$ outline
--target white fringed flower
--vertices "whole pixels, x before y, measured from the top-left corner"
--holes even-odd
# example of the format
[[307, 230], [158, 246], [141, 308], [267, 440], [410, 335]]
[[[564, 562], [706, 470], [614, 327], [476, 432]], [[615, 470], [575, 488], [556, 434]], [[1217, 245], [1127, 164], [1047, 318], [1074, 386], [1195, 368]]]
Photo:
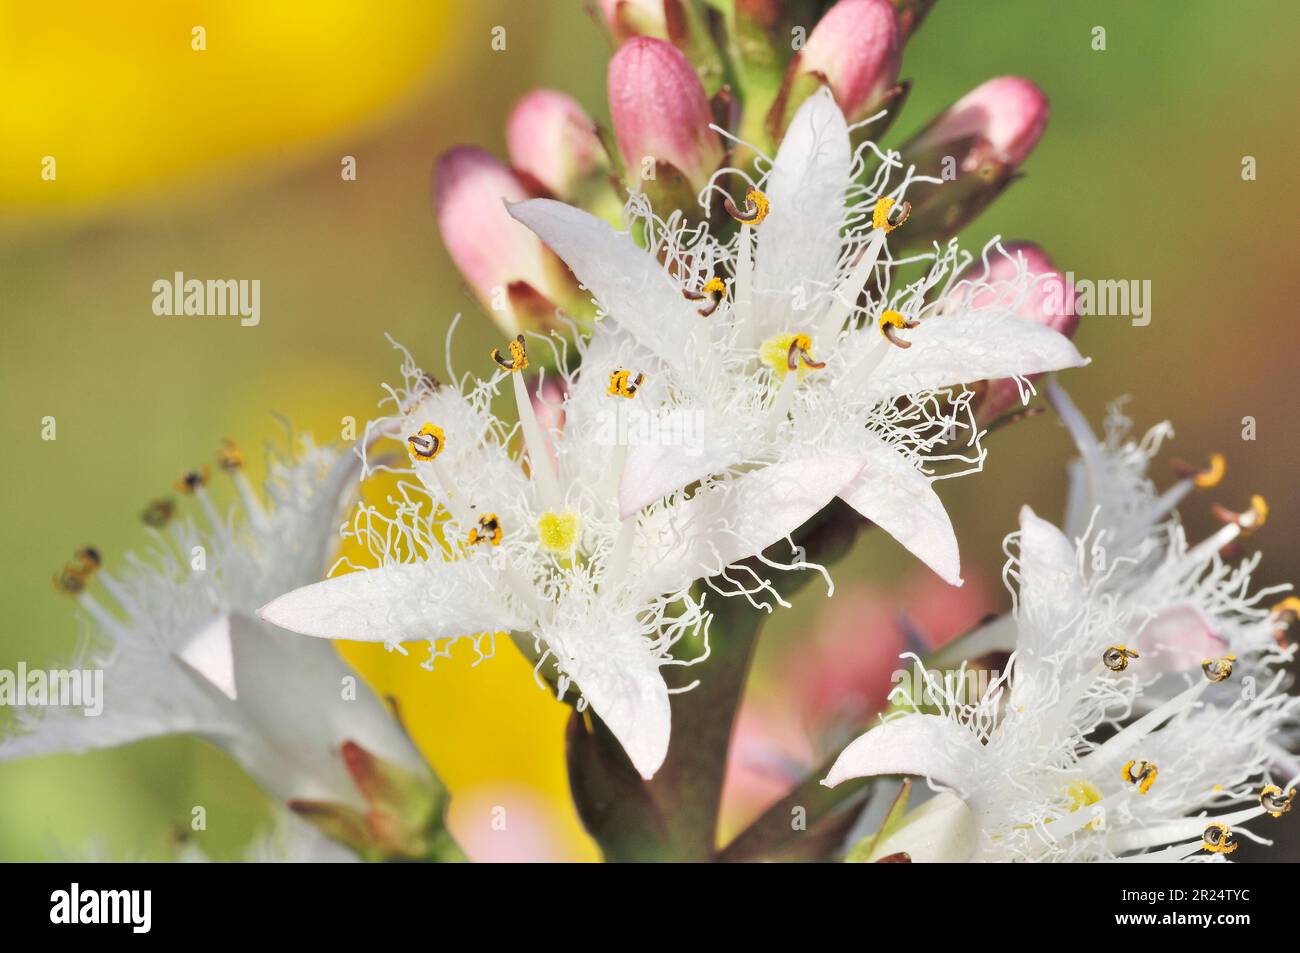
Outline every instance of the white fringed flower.
[[1231, 852], [1239, 835], [1261, 840], [1242, 825], [1265, 814], [1279, 816], [1290, 808], [1295, 780], [1278, 787], [1268, 775], [1271, 742], [1300, 712], [1300, 700], [1281, 691], [1282, 673], [1269, 672], [1264, 680], [1242, 680], [1227, 657], [1209, 659], [1193, 673], [1181, 675], [1183, 688], [1137, 716], [1144, 693], [1157, 676], [1116, 638], [1133, 627], [1132, 609], [1106, 591], [1112, 574], [1123, 568], [1083, 542], [1076, 543], [1025, 508], [1019, 533], [1009, 538], [1020, 547], [1007, 572], [1018, 584], [1017, 643], [1007, 670], [979, 699], [969, 703], [938, 677], [926, 678], [940, 713], [928, 713], [900, 698], [905, 707], [847, 747], [823, 783], [833, 786], [851, 778], [895, 774], [921, 775], [942, 792], [874, 848], [875, 857], [906, 851], [913, 860], [1181, 860], [1206, 851], [1219, 857]]
[[286, 459], [273, 461], [265, 488], [265, 504], [240, 470], [241, 454], [229, 445], [219, 461], [234, 482], [241, 501], [225, 516], [208, 491], [204, 472], [189, 473], [181, 484], [203, 509], [203, 520], [168, 520], [170, 503], [152, 506], [153, 542], [144, 552], [127, 554], [122, 570], [98, 569], [98, 555], [64, 571], [61, 581], [93, 621], [91, 652], [78, 666], [103, 669], [105, 702], [99, 718], [61, 707], [26, 713], [18, 733], [0, 742], [0, 760], [109, 747], [167, 734], [196, 733], [227, 751], [279, 801], [330, 801], [362, 809], [366, 805], [344, 765], [340, 749], [345, 741], [355, 741], [377, 756], [417, 772], [428, 772], [421, 758], [383, 704], [328, 645], [296, 638], [256, 619], [255, 610], [278, 593], [320, 578], [332, 549], [342, 497], [356, 473], [355, 461], [335, 450], [318, 449], [306, 438]]
[[[737, 237], [724, 247], [702, 228], [657, 221], [635, 194], [629, 207], [643, 216], [645, 252], [634, 239], [580, 210], [545, 199], [511, 205], [511, 212], [557, 252], [594, 296], [602, 311], [651, 355], [650, 372], [668, 375], [655, 411], [693, 426], [703, 435], [696, 447], [654, 443], [631, 448], [619, 493], [624, 515], [711, 474], [761, 480], [764, 466], [831, 459], [854, 461], [837, 495], [890, 533], [949, 582], [960, 584], [957, 543], [944, 508], [932, 487], [936, 464], [955, 463], [969, 471], [981, 467], [983, 456], [964, 385], [995, 378], [1017, 378], [1085, 363], [1067, 337], [1013, 313], [1030, 288], [1023, 270], [1011, 289], [955, 280], [970, 259], [954, 245], [914, 259], [894, 260], [886, 249], [886, 235], [896, 227], [910, 173], [892, 190], [886, 183], [900, 161], [870, 146], [854, 155], [843, 116], [827, 90], [810, 97], [794, 117], [770, 170], [750, 192]], [[899, 267], [927, 264], [927, 274], [899, 289], [890, 286]], [[867, 160], [874, 156], [880, 163], [865, 186]]]
[[[641, 775], [651, 778], [666, 756], [670, 725], [669, 692], [660, 668], [673, 662], [670, 648], [682, 636], [707, 631], [708, 616], [688, 591], [694, 580], [714, 576], [779, 540], [831, 498], [844, 472], [832, 465], [796, 473], [773, 467], [765, 485], [710, 484], [688, 500], [677, 498], [626, 516], [619, 511], [617, 489], [626, 448], [606, 439], [610, 420], [653, 384], [626, 371], [637, 348], [623, 337], [602, 328], [586, 346], [579, 377], [570, 376], [562, 430], [542, 428], [521, 373], [528, 366], [524, 338], [511, 343], [509, 357], [493, 352], [503, 370], [492, 381], [440, 386], [406, 359], [403, 388], [390, 393], [395, 415], [371, 423], [371, 432], [404, 441], [409, 458], [389, 515], [372, 506], [360, 506], [349, 531], [366, 545], [376, 565], [285, 594], [260, 610], [263, 618], [303, 635], [390, 643], [429, 639], [435, 656], [447, 654], [449, 641], [468, 637], [485, 657], [493, 634], [505, 630], [534, 641], [540, 673], [553, 661], [561, 696], [572, 683], [619, 740]], [[527, 463], [510, 446], [514, 433], [491, 414], [488, 404], [503, 374], [512, 377]], [[754, 494], [777, 501], [771, 509], [756, 509]]]

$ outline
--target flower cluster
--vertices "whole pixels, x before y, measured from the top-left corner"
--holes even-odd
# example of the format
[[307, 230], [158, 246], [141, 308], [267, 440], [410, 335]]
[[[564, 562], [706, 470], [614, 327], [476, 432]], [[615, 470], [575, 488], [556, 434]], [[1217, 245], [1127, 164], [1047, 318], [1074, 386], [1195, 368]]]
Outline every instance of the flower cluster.
[[[1260, 817], [1289, 812], [1300, 770], [1287, 742], [1300, 708], [1283, 675], [1300, 601], [1250, 584], [1258, 556], [1235, 562], [1232, 547], [1268, 518], [1258, 496], [1242, 512], [1217, 507], [1224, 528], [1192, 545], [1177, 515], [1180, 502], [1219, 483], [1227, 464], [1217, 454], [1161, 492], [1147, 471], [1170, 427], [1133, 439], [1119, 407], [1098, 439], [1050, 373], [1081, 367], [1071, 290], [1041, 248], [994, 239], [976, 256], [954, 237], [1012, 182], [1047, 125], [1047, 98], [1028, 79], [997, 77], [965, 95], [895, 150], [880, 145], [907, 97], [903, 52], [934, 0], [840, 0], [836, 3], [601, 0], [598, 11], [611, 41], [608, 134], [567, 94], [538, 89], [521, 98], [504, 125], [509, 163], [468, 145], [442, 155], [433, 172], [434, 211], [450, 257], [503, 335], [501, 346], [438, 379], [403, 349], [400, 373], [353, 452], [305, 443], [274, 463], [263, 495], [246, 480], [233, 444], [219, 456], [239, 501], [223, 511], [199, 470], [182, 478], [203, 519], [176, 521], [170, 500], [150, 506], [153, 546], [112, 573], [88, 547], [55, 578], [95, 622], [95, 664], [112, 673], [104, 719], [36, 718], [0, 744], [0, 759], [115, 744], [166, 733], [198, 733], [229, 751], [278, 801], [366, 859], [463, 859], [444, 827], [447, 793], [383, 703], [351, 674], [326, 639], [429, 644], [427, 667], [463, 646], [485, 661], [503, 632], [533, 664], [537, 682], [571, 705], [570, 769], [580, 813], [609, 855], [716, 857], [717, 804], [681, 802], [720, 794], [731, 726], [761, 613], [789, 606], [789, 573], [829, 571], [803, 544], [824, 530], [878, 526], [930, 570], [927, 586], [962, 586], [958, 541], [936, 485], [983, 469], [986, 435], [1019, 417], [1040, 386], [1079, 446], [1063, 530], [1025, 509], [1007, 547], [1014, 610], [920, 660], [926, 691], [895, 688], [890, 711], [840, 753], [823, 784], [898, 774], [926, 778], [934, 795], [909, 812], [905, 793], [873, 838], [844, 845], [847, 826], [807, 838], [806, 856], [901, 860], [1174, 860], [1227, 857]], [[936, 672], [995, 652], [1009, 658], [987, 689], [970, 698]], [[668, 669], [695, 666], [688, 675], [723, 683], [698, 709], [672, 696], [696, 687]], [[824, 719], [837, 738], [879, 707], [872, 697]], [[329, 565], [341, 517], [348, 550]], [[701, 756], [669, 759], [699, 742]]]
[[1300, 714], [1300, 698], [1285, 693], [1284, 664], [1295, 652], [1283, 639], [1290, 603], [1264, 608], [1281, 590], [1249, 590], [1256, 557], [1233, 567], [1220, 555], [1224, 547], [1262, 524], [1266, 509], [1259, 500], [1244, 514], [1228, 514], [1224, 528], [1200, 544], [1188, 546], [1174, 506], [1195, 487], [1212, 488], [1223, 474], [1222, 458], [1185, 474], [1170, 490], [1157, 494], [1145, 470], [1171, 428], [1157, 425], [1139, 441], [1127, 439], [1128, 421], [1114, 408], [1105, 441], [1098, 441], [1063, 392], [1053, 385], [1050, 396], [1078, 442], [1082, 456], [1073, 469], [1067, 535], [1026, 508], [1009, 543], [1008, 579], [1018, 599], [1014, 615], [976, 635], [964, 655], [1001, 647], [1011, 652], [1006, 671], [973, 703], [931, 674], [925, 700], [897, 694], [897, 710], [843, 751], [824, 783], [834, 786], [854, 777], [902, 773], [926, 778], [939, 793], [872, 841], [864, 860], [904, 853], [914, 860], [1177, 860], [1194, 857], [1222, 858], [1236, 849], [1238, 835], [1261, 839], [1243, 824], [1266, 814], [1278, 817], [1289, 811], [1297, 781], [1294, 762], [1278, 745]]

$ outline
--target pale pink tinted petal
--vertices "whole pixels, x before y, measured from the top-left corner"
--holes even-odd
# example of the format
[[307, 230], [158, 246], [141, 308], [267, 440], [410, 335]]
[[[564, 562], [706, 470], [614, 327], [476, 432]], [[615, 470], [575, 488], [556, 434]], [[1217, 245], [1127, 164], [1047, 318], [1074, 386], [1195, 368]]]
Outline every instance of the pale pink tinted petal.
[[1145, 622], [1137, 636], [1133, 647], [1141, 654], [1144, 670], [1155, 672], [1178, 672], [1196, 668], [1207, 658], [1221, 656], [1227, 647], [1227, 641], [1216, 632], [1210, 620], [1196, 607], [1189, 604], [1166, 608]]

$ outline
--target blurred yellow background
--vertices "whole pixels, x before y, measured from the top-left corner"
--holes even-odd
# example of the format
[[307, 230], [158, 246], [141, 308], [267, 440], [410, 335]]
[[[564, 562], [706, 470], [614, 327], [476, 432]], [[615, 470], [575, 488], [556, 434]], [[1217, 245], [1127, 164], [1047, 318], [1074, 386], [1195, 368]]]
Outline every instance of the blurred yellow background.
[[[83, 635], [69, 604], [50, 590], [49, 576], [79, 545], [94, 542], [112, 559], [145, 540], [135, 514], [182, 470], [208, 460], [226, 435], [252, 450], [281, 433], [272, 411], [329, 440], [345, 415], [365, 420], [397, 368], [384, 331], [439, 368], [449, 319], [464, 311], [453, 352], [478, 356], [497, 341], [439, 245], [429, 199], [429, 171], [438, 152], [465, 141], [503, 153], [502, 122], [512, 101], [538, 84], [566, 90], [604, 121], [605, 40], [577, 0], [387, 0], [381, 3], [140, 2], [125, 10], [88, 2], [22, 3], [0, 2], [0, 328], [0, 526], [0, 669], [65, 659]], [[1150, 279], [1154, 317], [1146, 328], [1120, 318], [1084, 317], [1077, 342], [1094, 363], [1064, 382], [1094, 421], [1122, 393], [1141, 427], [1168, 416], [1179, 434], [1171, 452], [1193, 459], [1224, 450], [1230, 471], [1216, 498], [1238, 509], [1257, 491], [1272, 503], [1271, 525], [1253, 539], [1265, 549], [1261, 585], [1293, 579], [1300, 552], [1292, 487], [1298, 461], [1293, 322], [1297, 131], [1293, 12], [1282, 2], [940, 2], [903, 57], [914, 91], [889, 142], [894, 145], [977, 82], [1009, 72], [1034, 78], [1052, 97], [1053, 118], [1021, 181], [968, 230], [973, 245], [996, 233], [1037, 242], [1078, 277]], [[561, 745], [566, 710], [535, 687], [528, 665], [504, 642], [493, 659], [471, 669], [469, 651], [429, 672], [376, 646], [347, 649], [381, 691], [396, 693], [419, 744], [454, 791], [452, 828], [489, 855], [480, 833], [491, 804], [514, 805], [533, 828], [533, 854], [574, 860], [596, 856], [568, 804]], [[233, 859], [268, 813], [261, 795], [223, 755], [196, 741], [173, 738], [85, 756], [0, 765], [0, 860], [78, 856], [100, 834], [114, 856], [166, 857], [193, 804], [209, 808], [203, 848]], [[997, 585], [1002, 541], [1023, 502], [1052, 517], [1062, 510], [1068, 441], [1046, 416], [993, 437], [985, 474], [945, 485], [968, 572], [1008, 604]], [[261, 324], [153, 316], [151, 284], [173, 274], [261, 279]], [[780, 701], [780, 656], [827, 604], [816, 585], [770, 624], [755, 689]], [[867, 534], [836, 576], [898, 586], [912, 565], [883, 534]], [[1209, 529], [1208, 499], [1193, 498], [1185, 514], [1195, 536]], [[44, 416], [58, 418], [58, 441], [39, 439]], [[1258, 181], [1241, 180], [1244, 155], [1257, 158]], [[357, 181], [339, 176], [343, 156], [356, 157]], [[1240, 439], [1245, 416], [1258, 420], [1258, 440]], [[1091, 49], [1093, 27], [1106, 28], [1107, 50]], [[492, 49], [492, 27], [506, 27], [506, 50]], [[55, 180], [41, 178], [45, 156], [55, 158]], [[200, 25], [206, 49], [192, 48]]]

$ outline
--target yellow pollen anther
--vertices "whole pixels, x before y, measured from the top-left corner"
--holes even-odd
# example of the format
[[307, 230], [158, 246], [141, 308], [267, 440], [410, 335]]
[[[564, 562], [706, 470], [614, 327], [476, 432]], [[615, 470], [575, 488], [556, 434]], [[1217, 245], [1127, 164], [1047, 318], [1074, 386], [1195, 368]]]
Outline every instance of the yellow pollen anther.
[[910, 203], [903, 201], [900, 206], [901, 215], [897, 220], [891, 222], [890, 217], [896, 204], [895, 200], [888, 198], [879, 198], [875, 204], [873, 211], [872, 222], [873, 228], [883, 230], [886, 234], [900, 226], [909, 218], [911, 209]]
[[815, 360], [811, 353], [813, 345], [810, 337], [805, 334], [788, 333], [776, 335], [761, 344], [759, 355], [762, 362], [773, 370], [778, 379], [784, 379], [789, 372], [797, 371], [799, 381], [810, 371], [825, 368], [825, 362]]
[[509, 360], [505, 359], [498, 348], [491, 349], [491, 358], [502, 368], [513, 373], [526, 369], [529, 365], [525, 347], [525, 337], [520, 333], [515, 340], [508, 343]]
[[1261, 791], [1259, 797], [1260, 803], [1269, 814], [1276, 818], [1290, 811], [1297, 789], [1291, 788], [1285, 792], [1277, 785], [1267, 785]]
[[407, 438], [408, 448], [408, 453], [414, 461], [425, 462], [435, 459], [442, 451], [445, 444], [445, 434], [441, 428], [430, 422], [426, 422], [419, 432]]
[[1220, 659], [1204, 659], [1201, 665], [1204, 674], [1210, 682], [1215, 683], [1224, 681], [1231, 676], [1236, 655], [1228, 655]]
[[147, 526], [157, 529], [166, 526], [171, 520], [175, 513], [175, 502], [167, 497], [151, 501], [141, 514], [141, 520]]
[[102, 558], [97, 548], [89, 545], [80, 549], [74, 554], [76, 571], [83, 576], [88, 576], [100, 568], [102, 564]]
[[1193, 481], [1196, 487], [1203, 489], [1216, 487], [1222, 480], [1226, 471], [1226, 459], [1222, 453], [1212, 453], [1210, 459], [1209, 464], [1207, 468], [1194, 476]]
[[724, 208], [733, 219], [747, 225], [756, 226], [764, 220], [770, 211], [770, 202], [764, 193], [755, 188], [749, 188], [746, 193], [745, 198], [746, 204], [743, 211], [737, 208], [735, 204], [729, 196], [724, 199]]
[[1215, 517], [1225, 524], [1234, 524], [1238, 526], [1242, 537], [1246, 536], [1263, 526], [1267, 520], [1269, 512], [1268, 504], [1261, 495], [1252, 495], [1249, 509], [1241, 513], [1236, 513], [1217, 503], [1212, 505], [1212, 512]]
[[616, 396], [631, 399], [635, 397], [645, 378], [644, 373], [637, 373], [634, 377], [631, 371], [624, 369], [618, 369], [611, 373], [608, 393], [612, 396]]
[[1203, 835], [1203, 845], [1204, 849], [1213, 853], [1227, 854], [1231, 853], [1237, 849], [1238, 844], [1233, 834], [1227, 825], [1215, 822], [1207, 827]]
[[892, 344], [905, 349], [911, 347], [911, 343], [896, 335], [899, 330], [916, 328], [918, 324], [897, 311], [887, 309], [883, 311], [879, 320], [879, 328], [883, 336]]
[[543, 550], [556, 555], [569, 555], [577, 542], [580, 530], [580, 520], [577, 513], [571, 510], [566, 510], [562, 512], [548, 511], [542, 514], [537, 521], [537, 531]]
[[218, 465], [223, 471], [230, 472], [236, 471], [244, 465], [245, 459], [243, 453], [233, 440], [225, 439], [222, 448], [218, 451], [217, 458]]
[[467, 539], [468, 545], [474, 545], [484, 542], [488, 542], [493, 546], [499, 546], [503, 535], [497, 515], [493, 512], [480, 517], [478, 526], [470, 529]]
[[1113, 672], [1122, 672], [1127, 668], [1130, 660], [1140, 658], [1139, 653], [1122, 645], [1112, 645], [1104, 651], [1102, 661], [1106, 668]]
[[1153, 762], [1129, 760], [1123, 767], [1122, 774], [1125, 781], [1137, 785], [1139, 794], [1145, 795], [1158, 777], [1158, 768]]
[[683, 288], [682, 294], [687, 300], [696, 301], [708, 300], [708, 304], [698, 309], [698, 313], [705, 318], [711, 316], [726, 296], [726, 285], [723, 279], [715, 276], [709, 279], [700, 292], [691, 291]]
[[210, 475], [210, 468], [205, 466], [198, 470], [192, 470], [185, 473], [176, 481], [175, 486], [179, 491], [189, 494], [193, 494], [207, 483]]
[[1256, 494], [1251, 497], [1249, 514], [1243, 517], [1243, 528], [1252, 531], [1262, 527], [1266, 523], [1269, 511], [1268, 504], [1262, 496]]
[[87, 576], [71, 565], [67, 565], [53, 577], [53, 585], [57, 591], [70, 595], [78, 595], [85, 589]]
[[1271, 607], [1270, 614], [1274, 621], [1274, 638], [1279, 647], [1284, 649], [1288, 648], [1289, 642], [1287, 637], [1290, 629], [1300, 618], [1300, 597], [1290, 596]]

